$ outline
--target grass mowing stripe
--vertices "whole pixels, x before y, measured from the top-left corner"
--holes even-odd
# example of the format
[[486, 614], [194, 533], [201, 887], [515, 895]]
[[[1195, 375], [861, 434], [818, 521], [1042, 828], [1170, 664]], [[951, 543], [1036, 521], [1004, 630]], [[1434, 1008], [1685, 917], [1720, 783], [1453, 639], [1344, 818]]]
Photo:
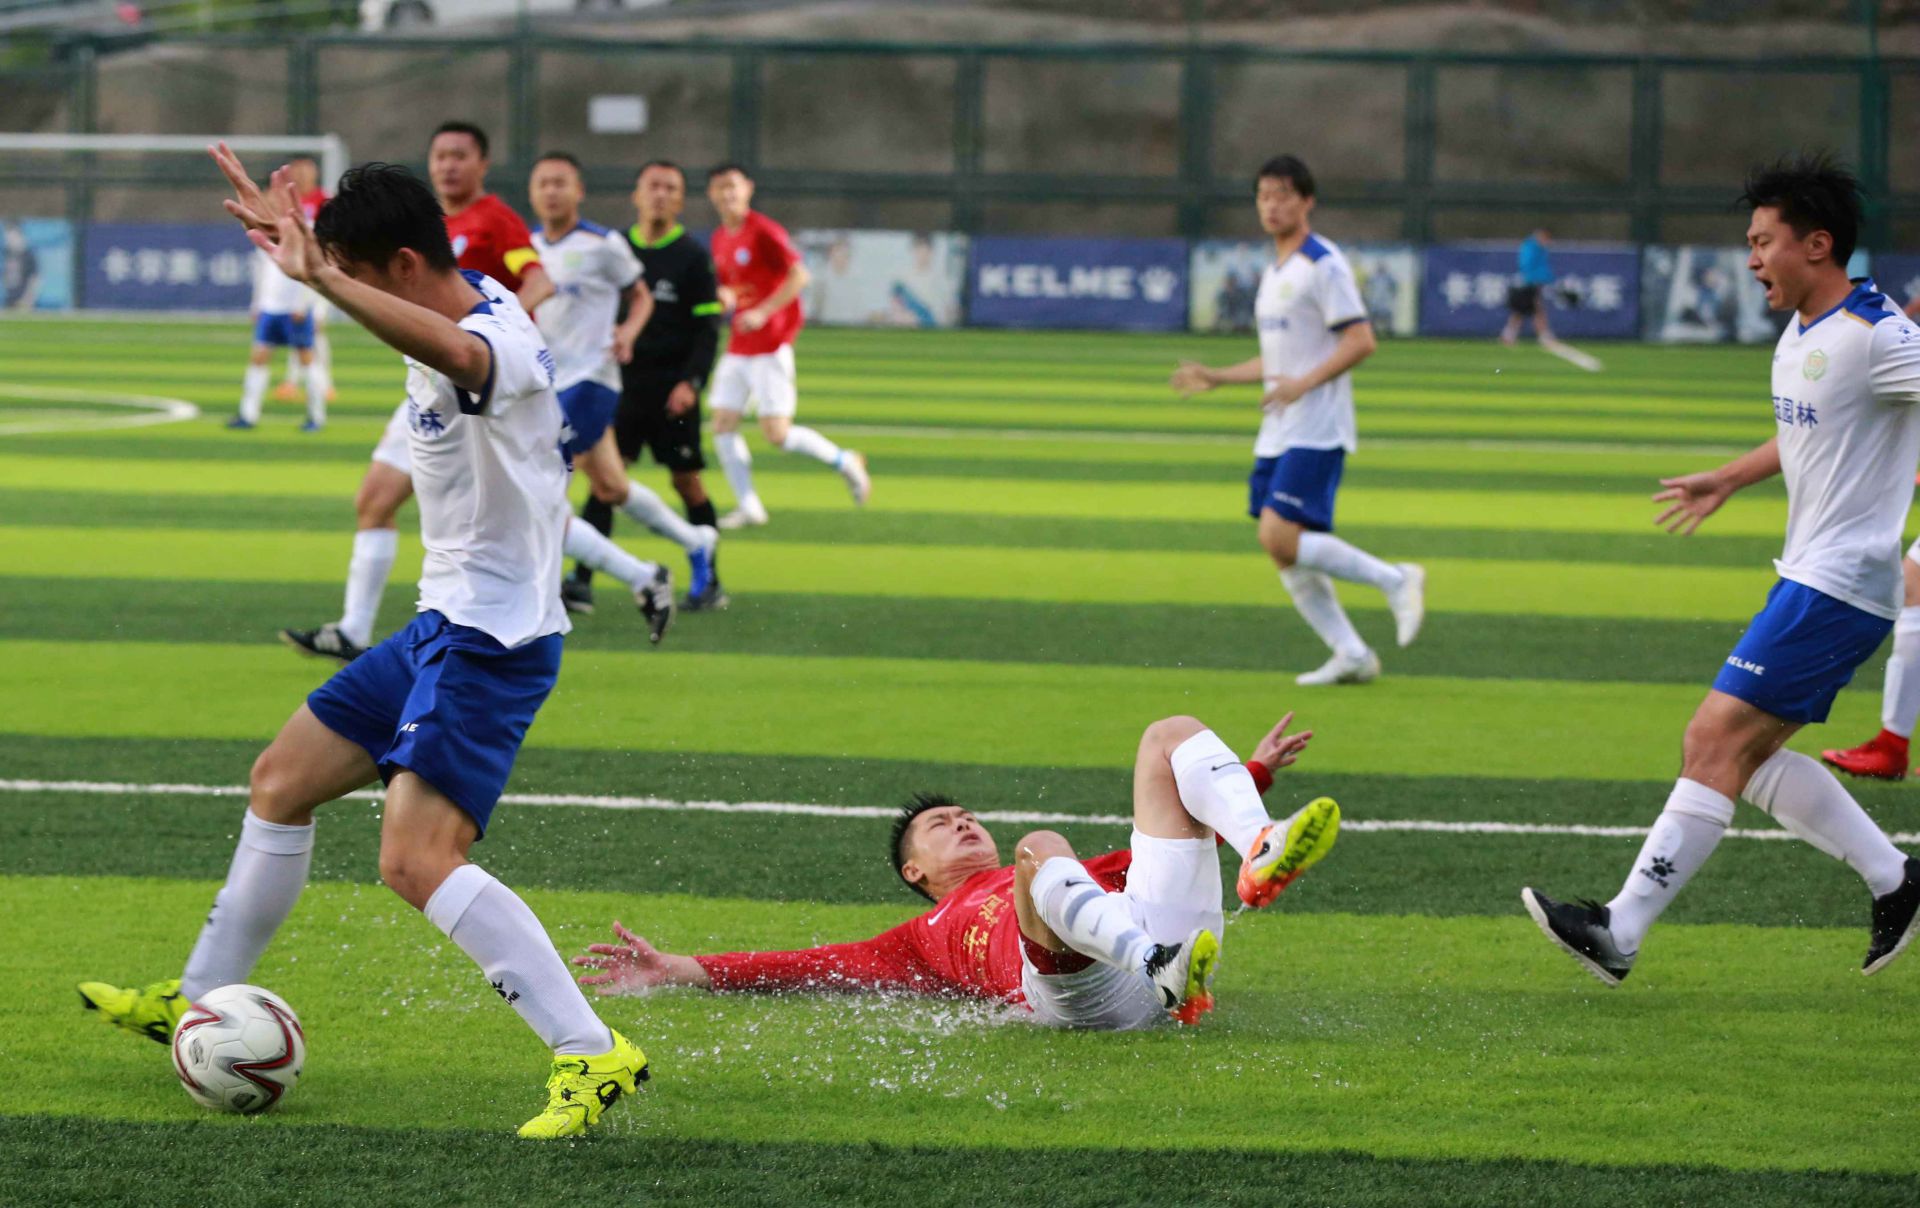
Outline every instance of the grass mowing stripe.
[[[1286, 672], [1313, 665], [1322, 655], [1316, 640], [1279, 599], [1269, 606], [1218, 606], [1115, 603], [1079, 604], [738, 592], [724, 612], [683, 617], [667, 638], [671, 653], [793, 654], [795, 632], [808, 634], [803, 653], [815, 657], [873, 657]], [[1384, 613], [1361, 613], [1362, 633], [1388, 651], [1393, 674], [1486, 678], [1526, 677], [1567, 681], [1705, 684], [1741, 631], [1738, 622], [1431, 614], [1419, 642], [1408, 650], [1392, 650], [1392, 628]], [[0, 614], [0, 640], [270, 643], [281, 626], [309, 626], [330, 615], [334, 594], [310, 585], [189, 580], [142, 584], [140, 608], [129, 609], [122, 579], [0, 578], [11, 606]], [[568, 652], [637, 650], [645, 633], [622, 588], [601, 578], [596, 615], [576, 618], [566, 642]], [[386, 592], [382, 615], [390, 629], [412, 615], [417, 592], [411, 585], [393, 585]], [[1858, 671], [1848, 691], [1880, 692], [1883, 654]]]
[[[655, 1081], [604, 1126], [606, 1137], [1032, 1147], [1097, 1145], [1140, 1135], [1141, 1071], [1154, 1069], [1152, 1141], [1160, 1147], [1364, 1152], [1408, 1159], [1530, 1158], [1632, 1164], [1684, 1162], [1751, 1170], [1843, 1169], [1913, 1176], [1920, 1165], [1908, 1139], [1907, 1084], [1885, 1076], [1888, 1055], [1920, 1046], [1920, 1017], [1898, 1008], [1912, 986], [1899, 976], [1859, 978], [1860, 930], [1666, 926], [1628, 987], [1612, 994], [1589, 982], [1523, 918], [1389, 918], [1258, 912], [1228, 927], [1217, 1009], [1202, 1028], [1117, 1035], [1053, 1033], [963, 1005], [802, 996], [718, 1002], [694, 992], [600, 1002], [603, 1017], [648, 1049]], [[289, 997], [306, 1023], [311, 1051], [303, 1083], [284, 1109], [254, 1127], [350, 1122], [378, 1127], [511, 1129], [538, 1096], [546, 1055], [462, 953], [384, 889], [311, 883], [253, 976]], [[10, 1058], [0, 1110], [167, 1123], [204, 1118], [181, 1093], [160, 1047], [48, 1006], [84, 976], [151, 977], [178, 966], [217, 885], [209, 880], [0, 878], [0, 905], [38, 925], [8, 935], [12, 994], [0, 1007]], [[620, 916], [670, 950], [790, 946], [877, 932], [904, 912], [880, 907], [528, 890], [525, 895], [563, 951], [577, 951]], [[1264, 1080], [1287, 1087], [1248, 1111], [1248, 1086]]]
[[1837, 1172], [1737, 1172], [1702, 1166], [1607, 1167], [1533, 1161], [1393, 1160], [1352, 1152], [1282, 1154], [1226, 1149], [1199, 1151], [1173, 1159], [1159, 1149], [1083, 1148], [912, 1147], [650, 1139], [548, 1146], [517, 1145], [493, 1132], [387, 1130], [311, 1125], [259, 1130], [215, 1120], [162, 1124], [0, 1117], [0, 1163], [17, 1172], [20, 1206], [126, 1202], [257, 1206], [264, 1184], [285, 1204], [379, 1202], [404, 1185], [410, 1206], [536, 1201], [561, 1185], [578, 1202], [726, 1203], [744, 1208], [789, 1208], [795, 1202], [897, 1208], [907, 1186], [917, 1208], [972, 1208], [987, 1188], [1001, 1202], [1136, 1208], [1166, 1204], [1169, 1167], [1179, 1168], [1180, 1194], [1195, 1202], [1261, 1208], [1284, 1202], [1387, 1208], [1413, 1203], [1470, 1203], [1486, 1208], [1615, 1208], [1633, 1202], [1740, 1204], [1752, 1208], [1867, 1208], [1909, 1204], [1915, 1189], [1909, 1178]]
[[[572, 656], [527, 738], [533, 746], [861, 758], [915, 758], [963, 763], [1098, 767], [1129, 764], [1140, 725], [1173, 712], [1193, 712], [1224, 733], [1262, 733], [1283, 710], [1296, 707], [1316, 731], [1316, 767], [1335, 772], [1375, 770], [1386, 751], [1402, 774], [1659, 780], [1671, 776], [1677, 739], [1705, 690], [1702, 684], [1645, 685], [1393, 676], [1363, 688], [1306, 693], [1274, 674], [1242, 671], [1085, 667], [953, 661], [676, 654], [663, 652], [591, 652]], [[93, 737], [267, 738], [328, 669], [269, 645], [55, 643], [0, 641], [0, 659], [16, 671], [9, 692], [0, 698], [0, 732]], [[1878, 703], [1868, 693], [1850, 693], [1837, 702], [1831, 727], [1802, 730], [1793, 745], [1816, 751], [1829, 735], [1873, 734]]]
[[[1284, 596], [1271, 567], [1254, 554], [1135, 551], [1005, 549], [998, 546], [848, 545], [754, 542], [748, 537], [723, 550], [723, 575], [730, 588], [745, 592], [970, 600], [990, 598], [1038, 603], [1098, 603], [1112, 600], [1179, 605], [1281, 606]], [[1592, 563], [1566, 565], [1438, 558], [1426, 560], [1428, 609], [1499, 615], [1745, 621], [1763, 602], [1774, 576], [1763, 568], [1644, 566]], [[202, 575], [233, 582], [302, 582], [337, 585], [343, 575], [345, 535], [236, 529], [228, 531], [0, 526], [0, 556], [11, 573], [40, 577], [93, 577], [106, 565], [124, 580], [167, 581]], [[1378, 613], [1387, 607], [1381, 593], [1344, 583], [1339, 592], [1349, 608]], [[412, 566], [422, 557], [417, 539], [406, 537], [399, 543], [399, 565]], [[1376, 551], [1389, 558], [1412, 549], [1389, 547]]]

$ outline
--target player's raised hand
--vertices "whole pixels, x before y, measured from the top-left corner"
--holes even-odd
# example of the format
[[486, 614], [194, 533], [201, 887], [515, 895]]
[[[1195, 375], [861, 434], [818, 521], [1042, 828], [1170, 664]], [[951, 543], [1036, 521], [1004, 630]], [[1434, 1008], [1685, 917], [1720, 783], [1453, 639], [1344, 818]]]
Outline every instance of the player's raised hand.
[[1287, 728], [1294, 720], [1294, 713], [1290, 710], [1256, 746], [1253, 755], [1254, 760], [1263, 764], [1271, 771], [1276, 771], [1295, 762], [1304, 751], [1313, 735], [1311, 730], [1302, 731], [1296, 734], [1287, 734]]
[[1684, 536], [1692, 534], [1706, 518], [1715, 512], [1733, 492], [1733, 486], [1717, 470], [1659, 480], [1662, 489], [1652, 496], [1652, 502], [1670, 504], [1654, 520], [1655, 525]]
[[1170, 386], [1183, 397], [1188, 397], [1211, 390], [1216, 384], [1213, 376], [1206, 366], [1192, 360], [1181, 360], [1170, 379]]
[[668, 957], [616, 920], [611, 927], [620, 944], [590, 944], [587, 955], [576, 956], [572, 962], [575, 966], [601, 971], [578, 977], [580, 984], [593, 987], [598, 995], [633, 995], [673, 982], [671, 963]]
[[326, 259], [299, 205], [290, 176], [284, 168], [273, 173], [269, 194], [279, 196], [285, 204], [278, 208], [278, 216], [270, 227], [248, 227], [248, 238], [270, 258], [288, 278], [303, 284], [311, 284], [326, 266]]
[[241, 222], [249, 232], [273, 227], [279, 216], [277, 205], [270, 193], [264, 193], [254, 182], [232, 150], [223, 140], [207, 150], [230, 184], [235, 194], [233, 198], [223, 201], [223, 207]]

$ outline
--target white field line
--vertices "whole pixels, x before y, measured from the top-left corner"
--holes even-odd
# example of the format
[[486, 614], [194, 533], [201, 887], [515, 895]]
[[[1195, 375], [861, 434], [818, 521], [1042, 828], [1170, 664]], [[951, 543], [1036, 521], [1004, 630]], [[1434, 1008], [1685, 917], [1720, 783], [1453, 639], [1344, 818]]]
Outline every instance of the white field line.
[[[1075, 441], [1213, 446], [1251, 447], [1251, 435], [1211, 433], [1184, 433], [1141, 430], [980, 428], [930, 425], [835, 423], [834, 430], [856, 436], [893, 436], [932, 439], [975, 439], [1001, 441]], [[1731, 457], [1747, 450], [1731, 445], [1649, 442], [1592, 442], [1549, 440], [1396, 437], [1367, 439], [1366, 448], [1407, 449], [1457, 448], [1476, 451], [1560, 454], [1608, 454]]]
[[89, 431], [146, 426], [188, 421], [201, 415], [198, 406], [184, 400], [155, 396], [122, 394], [44, 385], [25, 385], [0, 382], [0, 392], [13, 397], [54, 403], [77, 402], [128, 408], [133, 413], [124, 415], [104, 415], [82, 412], [60, 419], [39, 419], [9, 423], [0, 418], [0, 436], [72, 431]]
[[[561, 806], [664, 812], [799, 816], [851, 819], [891, 819], [895, 808], [770, 802], [683, 801], [649, 796], [507, 793], [499, 799], [502, 805]], [[1509, 835], [1620, 838], [1644, 838], [1647, 827], [1436, 820], [1342, 818], [1341, 830], [1351, 833], [1415, 832], [1454, 835]], [[245, 798], [247, 786], [174, 783], [133, 783], [72, 780], [0, 779], [0, 793], [70, 793], [132, 797]], [[982, 809], [975, 814], [984, 821], [1036, 825], [1074, 824], [1131, 825], [1129, 815], [997, 809]], [[1794, 838], [1787, 830], [1728, 829], [1726, 838], [1772, 841]], [[345, 795], [347, 800], [380, 801], [380, 792], [365, 790]], [[1920, 833], [1901, 833], [1890, 836], [1895, 843], [1920, 843]]]

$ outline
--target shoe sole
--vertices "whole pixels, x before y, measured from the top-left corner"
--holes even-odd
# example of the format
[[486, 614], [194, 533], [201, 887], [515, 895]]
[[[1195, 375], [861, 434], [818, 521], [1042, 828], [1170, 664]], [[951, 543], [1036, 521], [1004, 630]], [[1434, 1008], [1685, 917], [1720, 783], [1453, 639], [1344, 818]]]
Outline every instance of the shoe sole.
[[1834, 758], [1832, 752], [1822, 752], [1821, 761], [1838, 772], [1857, 778], [1893, 782], [1906, 780], [1910, 774], [1906, 768], [1894, 773], [1880, 773], [1849, 768]]
[[1170, 1012], [1175, 1020], [1184, 1025], [1192, 1025], [1214, 1007], [1214, 1000], [1209, 988], [1217, 967], [1219, 951], [1218, 941], [1211, 931], [1204, 930], [1195, 935], [1183, 1001]]
[[1242, 902], [1256, 908], [1266, 906], [1304, 872], [1326, 856], [1336, 841], [1341, 819], [1340, 807], [1334, 799], [1323, 797], [1310, 802], [1304, 809], [1287, 836], [1281, 857], [1264, 874], [1253, 877], [1252, 899], [1242, 894]]
[[696, 602], [691, 598], [679, 605], [682, 611], [695, 612], [722, 611], [730, 605], [730, 597], [723, 592], [718, 595], [704, 601]]
[[1575, 959], [1582, 967], [1608, 987], [1616, 987], [1621, 984], [1621, 980], [1564, 940], [1553, 928], [1544, 910], [1539, 904], [1533, 890], [1529, 886], [1521, 891], [1522, 900], [1529, 914], [1542, 933], [1564, 952]]
[[1885, 968], [1900, 956], [1920, 931], [1920, 911], [1916, 911], [1915, 915], [1910, 920], [1900, 939], [1896, 943], [1893, 949], [1878, 959], [1863, 967], [1862, 976], [1872, 976]]
[[282, 630], [278, 635], [280, 641], [306, 657], [316, 658], [331, 659], [344, 665], [351, 662], [352, 658], [316, 650], [304, 644], [292, 637], [288, 631]]

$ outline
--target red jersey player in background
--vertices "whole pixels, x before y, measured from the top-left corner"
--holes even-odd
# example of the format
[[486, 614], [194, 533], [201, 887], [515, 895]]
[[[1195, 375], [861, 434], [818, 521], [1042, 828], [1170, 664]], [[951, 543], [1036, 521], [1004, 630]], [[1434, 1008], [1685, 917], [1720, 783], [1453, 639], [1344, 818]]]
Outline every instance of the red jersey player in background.
[[[528, 314], [555, 292], [553, 284], [539, 264], [526, 223], [504, 202], [484, 189], [490, 143], [483, 129], [470, 123], [449, 120], [436, 129], [429, 146], [429, 176], [446, 217], [446, 226], [459, 268], [481, 272], [511, 291]], [[314, 629], [282, 629], [281, 639], [304, 653], [351, 661], [371, 645], [377, 611], [397, 550], [397, 511], [413, 494], [408, 443], [407, 403], [403, 397], [376, 448], [355, 498], [357, 524], [341, 618]]]
[[815, 458], [840, 472], [858, 506], [866, 503], [871, 487], [863, 455], [837, 446], [816, 430], [793, 423], [797, 402], [793, 343], [804, 323], [800, 296], [810, 278], [802, 257], [781, 225], [750, 208], [755, 185], [743, 167], [728, 162], [710, 171], [707, 194], [721, 222], [710, 238], [716, 276], [723, 298], [732, 298], [732, 328], [729, 342], [715, 369], [708, 401], [714, 412], [714, 446], [736, 501], [735, 509], [717, 521], [720, 528], [731, 529], [767, 523], [768, 513], [753, 487], [750, 452], [738, 428], [749, 405], [756, 406], [763, 434], [776, 447]]
[[1175, 1019], [1190, 1024], [1213, 1005], [1210, 984], [1223, 923], [1223, 888], [1216, 843], [1224, 839], [1243, 856], [1237, 895], [1249, 906], [1263, 906], [1331, 848], [1338, 831], [1339, 808], [1329, 797], [1315, 800], [1282, 822], [1271, 821], [1261, 798], [1275, 771], [1296, 761], [1312, 732], [1288, 735], [1289, 712], [1260, 743], [1245, 765], [1198, 719], [1176, 715], [1150, 724], [1140, 740], [1134, 775], [1134, 828], [1130, 848], [1079, 861], [1063, 836], [1047, 830], [1028, 833], [1016, 844], [1014, 864], [1003, 866], [996, 844], [974, 814], [946, 797], [920, 793], [902, 810], [893, 827], [889, 854], [902, 881], [936, 904], [931, 911], [868, 940], [793, 951], [684, 956], [665, 953], [615, 922], [618, 944], [595, 944], [573, 964], [600, 971], [579, 979], [602, 994], [634, 994], [659, 986], [693, 986], [715, 991], [891, 991], [1023, 1003], [1041, 1024], [1123, 1031]]
[[[329, 197], [320, 181], [318, 163], [310, 156], [298, 155], [287, 163], [302, 210], [310, 226]], [[321, 402], [330, 404], [336, 396], [331, 374], [331, 350], [325, 327], [329, 307], [325, 299], [314, 295], [310, 315], [313, 332], [311, 359], [321, 375]], [[273, 392], [275, 399], [288, 402], [296, 401], [305, 396], [308, 368], [294, 351], [289, 351], [286, 376]]]

